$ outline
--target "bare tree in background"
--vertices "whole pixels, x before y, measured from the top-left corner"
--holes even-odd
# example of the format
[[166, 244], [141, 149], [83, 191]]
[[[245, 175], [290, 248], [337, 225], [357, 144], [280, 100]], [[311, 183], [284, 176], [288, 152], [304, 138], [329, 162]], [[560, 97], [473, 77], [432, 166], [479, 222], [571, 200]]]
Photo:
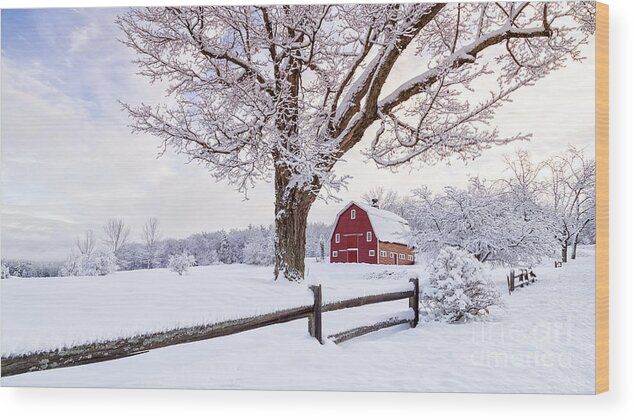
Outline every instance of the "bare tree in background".
[[77, 237], [75, 240], [75, 244], [80, 254], [90, 257], [94, 251], [96, 246], [96, 240], [94, 234], [92, 230], [87, 230], [83, 237]]
[[528, 151], [524, 149], [518, 149], [512, 154], [504, 156], [504, 162], [509, 176], [500, 180], [515, 197], [517, 203], [537, 203], [544, 189], [543, 172], [545, 166], [545, 162], [534, 163]]
[[142, 236], [144, 248], [147, 267], [149, 269], [154, 266], [158, 257], [160, 242], [161, 238], [159, 224], [158, 220], [155, 218], [149, 218], [143, 227], [142, 232]]
[[215, 178], [228, 181], [245, 193], [257, 180], [275, 180], [275, 274], [296, 282], [304, 277], [305, 237], [308, 213], [317, 197], [332, 198], [344, 186], [348, 175], [335, 176], [333, 166], [373, 129], [366, 155], [384, 168], [410, 164], [434, 164], [452, 157], [475, 159], [483, 149], [531, 136], [524, 133], [503, 137], [491, 123], [496, 111], [520, 88], [532, 84], [572, 60], [581, 60], [579, 49], [594, 32], [594, 2], [497, 2], [493, 3], [458, 3], [168, 7], [164, 8], [135, 8], [117, 18], [124, 44], [135, 51], [140, 72], [151, 82], [165, 81], [168, 85], [163, 105], [124, 105], [132, 118], [132, 130], [160, 137], [164, 150], [169, 147], [206, 166]]
[[561, 245], [561, 254], [562, 262], [568, 262], [568, 247], [571, 243], [573, 247], [571, 258], [575, 259], [580, 233], [595, 219], [596, 177], [596, 169], [595, 160], [587, 158], [580, 149], [570, 146], [566, 152], [547, 161], [545, 165], [549, 173], [547, 189], [550, 199], [551, 208], [556, 221], [556, 235]]
[[384, 187], [378, 186], [379, 187], [374, 187], [368, 191], [362, 194], [361, 198], [368, 204], [372, 205], [376, 205], [377, 207], [382, 209], [391, 210], [397, 206], [400, 198], [395, 190], [391, 189], [385, 189]]
[[105, 235], [103, 242], [108, 246], [110, 251], [112, 251], [115, 256], [119, 257], [122, 249], [127, 243], [130, 232], [130, 228], [126, 226], [122, 219], [112, 218], [114, 219], [109, 219], [103, 227]]

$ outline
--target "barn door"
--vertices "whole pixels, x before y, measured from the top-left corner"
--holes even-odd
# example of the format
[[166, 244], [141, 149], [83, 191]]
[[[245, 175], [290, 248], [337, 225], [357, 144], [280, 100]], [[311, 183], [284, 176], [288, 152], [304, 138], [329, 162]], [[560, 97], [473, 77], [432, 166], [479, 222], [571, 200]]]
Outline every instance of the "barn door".
[[347, 263], [357, 263], [358, 261], [359, 234], [347, 234], [343, 236], [346, 238], [347, 252]]

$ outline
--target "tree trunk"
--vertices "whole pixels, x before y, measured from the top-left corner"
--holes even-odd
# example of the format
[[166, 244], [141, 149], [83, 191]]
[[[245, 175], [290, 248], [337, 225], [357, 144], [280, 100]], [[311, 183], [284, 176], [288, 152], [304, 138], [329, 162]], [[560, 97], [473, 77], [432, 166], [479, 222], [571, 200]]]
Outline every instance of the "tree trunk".
[[561, 254], [562, 259], [562, 263], [566, 263], [567, 261], [567, 257], [568, 245], [566, 241], [562, 246], [562, 256]]
[[315, 193], [294, 188], [288, 188], [289, 179], [288, 172], [281, 169], [276, 169], [275, 190], [276, 197], [275, 210], [275, 262], [274, 273], [275, 279], [281, 277], [291, 281], [299, 282], [303, 280], [305, 267], [306, 228], [309, 210], [316, 198]]
[[576, 259], [577, 247], [579, 240], [579, 236], [578, 234], [574, 236], [572, 251], [571, 255], [571, 259], [574, 260]]

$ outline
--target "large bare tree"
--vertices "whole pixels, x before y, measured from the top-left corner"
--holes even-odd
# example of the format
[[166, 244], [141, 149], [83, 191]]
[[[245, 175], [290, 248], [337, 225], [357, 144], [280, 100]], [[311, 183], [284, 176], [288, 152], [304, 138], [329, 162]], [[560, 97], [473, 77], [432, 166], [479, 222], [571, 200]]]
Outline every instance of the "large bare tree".
[[159, 136], [165, 146], [207, 166], [213, 176], [233, 183], [244, 192], [258, 180], [272, 180], [275, 184], [275, 275], [298, 281], [304, 276], [305, 231], [309, 209], [317, 197], [330, 198], [345, 184], [347, 175], [336, 176], [332, 167], [368, 133], [371, 137], [367, 155], [381, 166], [390, 167], [417, 162], [431, 164], [455, 156], [466, 159], [476, 157], [484, 148], [530, 137], [526, 133], [502, 138], [491, 122], [495, 112], [518, 88], [529, 85], [580, 56], [579, 48], [594, 31], [594, 2], [520, 3], [493, 2], [365, 5], [280, 5], [276, 6], [135, 8], [120, 16], [117, 22], [123, 34], [122, 41], [136, 52], [140, 73], [152, 82], [163, 81], [169, 85], [163, 105], [124, 105], [132, 117], [134, 130]]

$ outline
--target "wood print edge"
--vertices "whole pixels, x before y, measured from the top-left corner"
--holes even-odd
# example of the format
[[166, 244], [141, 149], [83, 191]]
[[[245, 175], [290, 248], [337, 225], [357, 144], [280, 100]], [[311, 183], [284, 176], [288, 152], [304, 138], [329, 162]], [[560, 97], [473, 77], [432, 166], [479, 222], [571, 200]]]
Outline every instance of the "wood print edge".
[[608, 391], [609, 387], [609, 21], [609, 5], [596, 2], [596, 41], [595, 84], [596, 152], [596, 186], [597, 190], [596, 215], [596, 245], [595, 326], [596, 330], [595, 341], [595, 394]]

